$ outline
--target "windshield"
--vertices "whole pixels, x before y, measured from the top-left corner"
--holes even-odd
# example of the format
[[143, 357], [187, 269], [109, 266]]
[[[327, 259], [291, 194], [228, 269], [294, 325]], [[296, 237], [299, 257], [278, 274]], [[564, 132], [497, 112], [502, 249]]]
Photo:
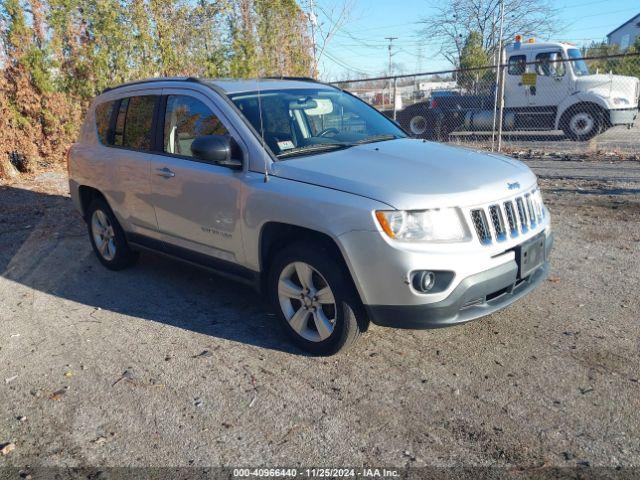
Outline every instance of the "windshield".
[[258, 132], [263, 134], [264, 141], [276, 156], [281, 159], [345, 148], [359, 144], [403, 138], [407, 135], [389, 119], [357, 98], [338, 90], [316, 89], [263, 90], [258, 98], [258, 92], [243, 93], [230, 96], [231, 99]]
[[581, 59], [583, 55], [581, 53], [578, 49], [569, 49], [567, 53], [570, 59], [580, 59], [569, 62], [573, 65], [573, 69], [576, 76], [584, 76], [590, 74], [589, 69], [585, 61]]

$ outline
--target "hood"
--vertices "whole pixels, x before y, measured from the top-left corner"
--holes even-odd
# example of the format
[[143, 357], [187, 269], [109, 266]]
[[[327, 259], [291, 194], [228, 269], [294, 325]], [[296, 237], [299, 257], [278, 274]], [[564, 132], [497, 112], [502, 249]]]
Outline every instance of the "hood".
[[609, 74], [594, 74], [576, 78], [576, 90], [579, 92], [591, 92], [596, 93], [605, 98], [614, 97], [621, 97], [626, 98], [633, 106], [637, 105], [639, 79], [634, 77]]
[[[398, 209], [415, 209], [457, 206], [471, 206], [498, 200], [512, 196], [535, 185], [536, 178], [529, 168], [520, 162], [504, 156], [470, 149], [412, 139], [400, 139], [390, 141], [361, 145], [337, 151], [280, 161], [273, 165], [272, 174], [280, 177], [344, 191], [380, 201]], [[509, 185], [518, 182], [520, 189], [509, 189]]]

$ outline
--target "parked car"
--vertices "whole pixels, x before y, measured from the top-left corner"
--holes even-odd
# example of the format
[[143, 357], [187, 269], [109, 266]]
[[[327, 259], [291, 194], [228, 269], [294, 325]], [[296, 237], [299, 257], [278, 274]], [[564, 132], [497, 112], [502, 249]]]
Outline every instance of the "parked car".
[[[502, 122], [504, 131], [539, 131], [562, 130], [570, 140], [585, 141], [615, 125], [632, 126], [637, 119], [640, 90], [640, 80], [634, 77], [609, 74], [592, 74], [577, 47], [559, 42], [533, 43], [521, 43], [517, 42], [506, 47], [504, 53], [507, 63], [506, 71], [503, 77], [504, 107]], [[494, 127], [495, 92], [492, 88], [488, 95], [443, 95], [436, 99], [432, 94], [431, 101], [413, 105], [397, 115], [401, 125], [418, 137], [445, 140], [452, 131], [491, 131]]]
[[268, 296], [284, 328], [301, 348], [319, 354], [332, 354], [352, 344], [371, 322], [389, 327], [428, 328], [458, 324], [495, 312], [531, 292], [546, 276], [552, 239], [549, 213], [543, 204], [535, 175], [525, 165], [508, 157], [411, 139], [390, 120], [354, 96], [328, 85], [304, 79], [226, 80], [166, 79], [130, 83], [103, 92], [90, 106], [79, 140], [69, 151], [70, 192], [75, 205], [87, 222], [90, 241], [99, 261], [109, 269], [120, 270], [133, 264], [140, 250], [156, 251], [206, 267], [251, 284]]
[[439, 118], [436, 112], [439, 107], [439, 103], [442, 98], [451, 99], [454, 101], [461, 96], [460, 92], [453, 90], [435, 90], [430, 93], [427, 101], [413, 104], [397, 113], [397, 121], [403, 128], [417, 138], [424, 138], [441, 140]]

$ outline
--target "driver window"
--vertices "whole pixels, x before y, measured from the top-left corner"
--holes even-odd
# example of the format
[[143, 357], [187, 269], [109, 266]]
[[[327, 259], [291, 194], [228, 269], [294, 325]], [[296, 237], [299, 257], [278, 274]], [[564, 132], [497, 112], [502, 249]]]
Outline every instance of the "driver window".
[[196, 137], [207, 135], [223, 135], [228, 134], [227, 129], [207, 106], [195, 98], [181, 95], [168, 95], [165, 113], [164, 140], [164, 152], [185, 156], [192, 157], [191, 144]]
[[536, 55], [536, 72], [538, 75], [545, 76], [559, 77], [564, 76], [565, 72], [564, 62], [562, 60], [561, 52], [555, 51], [557, 52], [547, 52]]

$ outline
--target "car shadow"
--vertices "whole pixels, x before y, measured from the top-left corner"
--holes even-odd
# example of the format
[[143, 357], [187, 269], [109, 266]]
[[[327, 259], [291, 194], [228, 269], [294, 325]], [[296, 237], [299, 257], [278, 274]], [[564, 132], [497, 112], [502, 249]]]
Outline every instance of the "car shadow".
[[114, 321], [113, 329], [127, 317], [136, 317], [213, 337], [299, 355], [308, 355], [290, 343], [275, 314], [270, 312], [263, 298], [252, 288], [199, 268], [150, 253], [143, 253], [135, 267], [117, 272], [109, 271], [99, 263], [91, 248], [85, 224], [67, 196], [43, 193], [9, 186], [0, 186], [0, 277], [50, 295], [105, 311], [117, 312], [121, 316], [109, 316], [107, 321]]

